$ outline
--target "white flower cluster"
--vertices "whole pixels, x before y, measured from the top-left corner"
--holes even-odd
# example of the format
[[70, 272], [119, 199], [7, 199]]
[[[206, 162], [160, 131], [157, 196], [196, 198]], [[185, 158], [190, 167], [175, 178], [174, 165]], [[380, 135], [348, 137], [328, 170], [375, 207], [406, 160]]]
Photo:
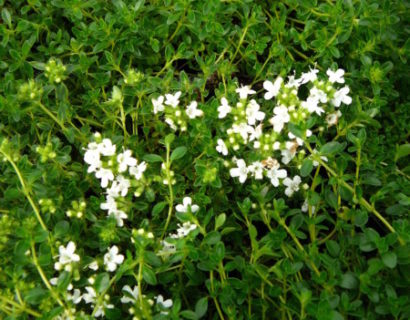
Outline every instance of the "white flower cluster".
[[94, 309], [97, 304], [97, 309], [94, 315], [95, 318], [102, 317], [106, 316], [105, 315], [105, 309], [113, 309], [114, 305], [109, 303], [110, 298], [108, 294], [104, 295], [103, 299], [99, 299], [99, 298], [96, 291], [93, 287], [89, 286], [85, 287], [85, 289], [87, 292], [82, 295], [83, 300], [87, 304], [91, 304], [91, 309]]
[[[137, 305], [140, 294], [138, 285], [132, 289], [129, 285], [125, 285], [122, 289], [124, 296], [120, 299], [121, 303], [125, 304], [132, 303], [133, 305]], [[163, 295], [159, 295], [154, 297], [156, 306], [159, 310], [161, 314], [166, 315], [170, 312], [166, 309], [172, 308], [173, 304], [172, 299], [166, 299], [165, 301]], [[135, 307], [131, 307], [129, 310], [129, 314], [135, 314]], [[150, 299], [146, 299], [151, 306], [154, 305], [154, 300]], [[146, 297], [143, 293], [142, 296], [145, 300]]]
[[[288, 171], [282, 167], [277, 159], [281, 161], [283, 165], [288, 165], [298, 153], [304, 158], [303, 144], [305, 139], [313, 135], [308, 125], [310, 117], [318, 117], [316, 123], [326, 122], [328, 127], [336, 125], [341, 115], [341, 111], [337, 109], [342, 103], [347, 105], [352, 102], [352, 98], [348, 96], [349, 90], [348, 85], [337, 89], [336, 84], [344, 84], [344, 70], [340, 69], [336, 71], [328, 70], [326, 79], [318, 79], [318, 69], [310, 69], [309, 72], [304, 73], [297, 79], [295, 75], [289, 76], [287, 82], [280, 76], [272, 82], [267, 80], [262, 84], [265, 90], [264, 99], [269, 101], [275, 98], [274, 108], [267, 106], [266, 111], [262, 110], [260, 104], [254, 99], [248, 99], [249, 95], [257, 93], [248, 86], [242, 86], [236, 90], [239, 96], [239, 102], [234, 106], [230, 106], [228, 101], [225, 97], [221, 97], [221, 104], [218, 108], [218, 118], [223, 119], [229, 117], [228, 122], [231, 126], [226, 130], [227, 138], [217, 137], [216, 151], [224, 156], [241, 151], [242, 158], [246, 149], [250, 147], [249, 159], [238, 159], [234, 156], [231, 161], [234, 166], [230, 170], [230, 176], [239, 178], [239, 183], [244, 183], [250, 175], [257, 180], [268, 178], [274, 187], [278, 187], [281, 183], [286, 187], [285, 194], [291, 197], [298, 189], [302, 179], [297, 175], [292, 178], [288, 177]], [[299, 88], [307, 85], [308, 95], [304, 100], [300, 98]], [[297, 128], [299, 137], [292, 133], [290, 125]]]
[[121, 202], [117, 201], [118, 198], [126, 196], [131, 187], [135, 187], [134, 195], [138, 197], [142, 193], [144, 186], [144, 178], [143, 174], [147, 166], [145, 162], [138, 163], [137, 159], [133, 158], [131, 150], [125, 150], [117, 155], [116, 146], [110, 139], [103, 139], [99, 133], [94, 134], [95, 141], [88, 144], [84, 157], [84, 161], [89, 165], [88, 169], [88, 173], [95, 172], [95, 177], [101, 180], [101, 187], [106, 189], [106, 201], [100, 204], [101, 209], [107, 210], [109, 216], [113, 216], [116, 220], [119, 227], [123, 226], [123, 220], [128, 217], [123, 208], [121, 208]]
[[161, 112], [165, 112], [165, 122], [175, 131], [179, 129], [182, 131], [187, 131], [187, 124], [191, 118], [192, 119], [203, 116], [203, 111], [198, 108], [198, 103], [195, 101], [190, 102], [190, 104], [183, 109], [180, 105], [180, 101], [181, 91], [179, 91], [174, 94], [165, 94], [165, 97], [160, 95], [157, 99], [152, 99], [153, 110], [154, 114]]

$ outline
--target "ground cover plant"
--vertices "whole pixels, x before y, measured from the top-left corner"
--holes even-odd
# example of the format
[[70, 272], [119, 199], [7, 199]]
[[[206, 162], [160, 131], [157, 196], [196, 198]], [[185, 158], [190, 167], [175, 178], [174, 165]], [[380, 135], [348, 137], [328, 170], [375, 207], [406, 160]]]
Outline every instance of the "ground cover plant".
[[1, 20], [0, 31], [0, 232], [0, 319], [310, 319], [410, 319], [409, 196], [409, 131], [408, 72], [409, 29], [405, 19], [410, 4], [406, 1], [338, 0], [228, 1], [60, 0], [0, 1]]

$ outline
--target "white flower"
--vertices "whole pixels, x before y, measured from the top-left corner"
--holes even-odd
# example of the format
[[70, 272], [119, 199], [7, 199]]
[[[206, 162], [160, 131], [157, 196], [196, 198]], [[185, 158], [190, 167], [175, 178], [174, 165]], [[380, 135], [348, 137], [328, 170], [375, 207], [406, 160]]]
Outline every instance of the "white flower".
[[196, 229], [197, 227], [196, 225], [189, 222], [184, 222], [182, 225], [178, 224], [177, 234], [175, 234], [171, 235], [171, 238], [182, 238], [186, 236], [192, 231]]
[[348, 94], [350, 90], [348, 86], [346, 86], [335, 92], [332, 102], [336, 108], [337, 107], [338, 107], [343, 103], [347, 105], [350, 105], [352, 101], [352, 99]]
[[177, 127], [172, 119], [168, 118], [166, 118], [165, 121], [171, 128], [172, 129], [175, 131], [177, 130]]
[[249, 172], [254, 176], [256, 180], [260, 180], [263, 179], [263, 170], [264, 168], [261, 162], [257, 161], [255, 161], [249, 166], [248, 167]]
[[236, 91], [239, 95], [241, 100], [242, 99], [246, 99], [248, 95], [255, 94], [256, 92], [249, 87], [251, 86], [244, 86], [242, 85], [241, 87], [236, 89]]
[[129, 187], [131, 186], [131, 183], [129, 179], [127, 179], [121, 175], [120, 175], [116, 178], [117, 188], [118, 192], [120, 193], [122, 197], [125, 197], [127, 195]]
[[259, 137], [262, 135], [262, 129], [263, 125], [261, 124], [259, 124], [256, 128], [249, 126], [249, 141], [253, 141], [260, 138]]
[[275, 115], [275, 116], [270, 119], [270, 123], [273, 125], [274, 129], [275, 132], [280, 133], [284, 126], [284, 124], [290, 121], [290, 117], [288, 113], [288, 109], [284, 106], [276, 106], [273, 111]]
[[101, 179], [101, 187], [105, 188], [108, 186], [108, 182], [114, 180], [114, 176], [112, 171], [109, 169], [101, 168], [96, 172], [95, 176], [99, 179]]
[[327, 95], [324, 91], [317, 88], [318, 87], [314, 87], [310, 89], [310, 96], [315, 98], [316, 99], [320, 102], [322, 103], [326, 103], [328, 101], [327, 96]]
[[124, 211], [120, 210], [115, 210], [108, 213], [108, 216], [112, 216], [116, 219], [118, 228], [119, 227], [122, 227], [124, 224], [123, 219], [127, 219], [128, 217], [126, 213]]
[[[309, 208], [308, 200], [306, 198], [301, 208], [302, 212], [308, 212]], [[316, 208], [314, 207], [316, 206], [311, 206], [311, 210], [313, 214], [314, 213]]]
[[168, 299], [164, 301], [164, 299], [162, 295], [158, 295], [156, 299], [156, 303], [160, 305], [164, 308], [168, 308], [172, 307], [173, 303], [174, 302], [170, 299]]
[[309, 113], [313, 113], [314, 112], [318, 114], [320, 116], [324, 111], [324, 109], [318, 106], [319, 101], [316, 97], [310, 96], [309, 96], [306, 101], [302, 101], [301, 103], [301, 107], [308, 110]]
[[253, 98], [247, 106], [246, 111], [247, 120], [249, 125], [253, 125], [257, 122], [255, 121], [262, 121], [265, 117], [265, 113], [261, 111], [259, 111], [260, 107], [260, 106]]
[[230, 173], [231, 177], [239, 177], [239, 181], [240, 183], [244, 183], [246, 181], [248, 172], [248, 169], [244, 160], [242, 159], [238, 159], [236, 162], [237, 168], [234, 168], [230, 169]]
[[339, 119], [342, 115], [343, 114], [339, 111], [341, 110], [337, 110], [336, 112], [328, 114], [326, 117], [326, 121], [328, 125], [328, 127], [330, 127], [337, 124]]
[[124, 256], [120, 254], [118, 254], [119, 250], [117, 246], [113, 245], [104, 256], [104, 263], [108, 271], [112, 272], [116, 270], [118, 265], [122, 264], [124, 260]]
[[169, 94], [167, 94], [165, 95], [166, 99], [165, 104], [174, 107], [172, 108], [176, 108], [179, 104], [179, 98], [181, 95], [181, 91], [179, 91], [174, 94], [175, 95]]
[[176, 248], [175, 245], [164, 240], [162, 242], [161, 240], [162, 248], [158, 253], [158, 255], [167, 256], [176, 252]]
[[[314, 160], [315, 156], [317, 157], [318, 151], [315, 149], [314, 148], [312, 155], [313, 160], [312, 163], [313, 161], [313, 166], [316, 167], [320, 164], [319, 163], [317, 160]], [[325, 156], [320, 156], [320, 159], [324, 161], [324, 162], [328, 162], [328, 158]]]
[[103, 210], [108, 210], [109, 213], [117, 210], [117, 205], [116, 201], [114, 197], [110, 195], [109, 194], [106, 198], [106, 202], [104, 202], [100, 204], [100, 208]]
[[67, 300], [71, 301], [75, 304], [76, 304], [80, 303], [83, 297], [81, 294], [81, 291], [78, 289], [74, 289], [73, 294], [67, 293]]
[[179, 204], [175, 207], [177, 212], [185, 213], [189, 211], [189, 207], [191, 211], [193, 214], [199, 210], [199, 206], [195, 204], [192, 204], [192, 200], [191, 197], [184, 197], [183, 202], [183, 204]]
[[203, 115], [203, 111], [199, 109], [197, 109], [197, 105], [198, 105], [196, 101], [193, 101], [187, 106], [186, 113], [190, 119], [193, 119], [197, 117], [201, 117]]
[[295, 75], [293, 75], [288, 77], [288, 81], [285, 85], [285, 87], [290, 88], [299, 88], [301, 84], [302, 80], [303, 79], [295, 79]]
[[222, 97], [221, 100], [221, 104], [218, 108], [218, 118], [220, 119], [225, 118], [227, 114], [231, 112], [232, 108], [230, 107], [226, 98], [224, 97]]
[[103, 139], [101, 143], [98, 144], [98, 148], [99, 152], [105, 156], [111, 156], [115, 155], [116, 151], [116, 145], [113, 145], [111, 140], [107, 138], [105, 139]]
[[92, 270], [97, 271], [99, 267], [98, 264], [98, 262], [96, 261], [94, 261], [88, 265], [88, 269], [89, 268]]
[[100, 159], [100, 152], [98, 149], [98, 144], [94, 142], [88, 144], [88, 149], [86, 149], [86, 151], [84, 155], [84, 160], [88, 165], [89, 163], [89, 167], [87, 171], [89, 173], [96, 171], [97, 169], [101, 167], [102, 163]]
[[279, 169], [279, 165], [277, 164], [269, 170], [267, 172], [267, 176], [271, 181], [271, 182], [274, 187], [278, 187], [279, 185], [279, 179], [283, 179], [287, 177], [287, 171], [284, 169]]
[[308, 82], [312, 82], [316, 80], [317, 78], [317, 74], [319, 71], [320, 70], [313, 68], [315, 69], [310, 69], [310, 71], [306, 73], [302, 73], [300, 80], [301, 80], [301, 84], [304, 84]]
[[145, 160], [138, 165], [134, 167], [130, 167], [129, 169], [129, 173], [134, 176], [136, 180], [140, 180], [142, 178], [143, 174], [145, 171], [147, 167]]
[[109, 309], [113, 309], [114, 307], [114, 305], [112, 304], [107, 304], [107, 302], [105, 301], [103, 301], [103, 305], [99, 305], [97, 308], [97, 311], [96, 311], [94, 316], [97, 318], [100, 317], [104, 317], [105, 315], [105, 308]]
[[[297, 137], [293, 134], [290, 132], [289, 131], [288, 136], [291, 139], [295, 139], [298, 145], [301, 146], [305, 143], [304, 142], [302, 138]], [[310, 137], [312, 135], [312, 131], [308, 129], [307, 129], [305, 133], [306, 138], [307, 137]], [[295, 145], [291, 142], [287, 142], [288, 147], [291, 148]]]
[[285, 190], [285, 194], [289, 197], [290, 197], [294, 194], [293, 193], [298, 191], [299, 190], [299, 186], [301, 182], [301, 178], [297, 175], [293, 178], [293, 180], [289, 178], [285, 178], [283, 181], [283, 184], [287, 187]]
[[164, 97], [162, 96], [160, 96], [156, 99], [152, 99], [153, 109], [154, 114], [158, 114], [156, 113], [164, 111], [165, 106], [163, 105], [164, 99]]
[[269, 100], [276, 96], [279, 92], [283, 81], [283, 78], [279, 76], [278, 76], [274, 83], [268, 80], [264, 81], [263, 86], [266, 91], [267, 91], [264, 96], [265, 101], [266, 100]]
[[289, 151], [291, 150], [285, 149], [281, 151], [282, 158], [281, 159], [282, 163], [286, 165], [287, 164], [294, 158], [295, 154], [296, 153]]
[[343, 84], [344, 82], [345, 84], [344, 75], [345, 71], [343, 69], [339, 69], [335, 71], [335, 72], [330, 69], [328, 69], [327, 72], [326, 72], [329, 77], [329, 81], [332, 83], [336, 83], [335, 82]]
[[97, 299], [95, 298], [97, 297], [95, 289], [92, 287], [89, 286], [85, 287], [85, 289], [87, 292], [88, 293], [84, 293], [83, 296], [82, 296], [86, 304], [90, 304], [90, 303], [94, 304], [95, 303]]
[[137, 160], [131, 156], [132, 152], [131, 150], [125, 150], [124, 152], [117, 155], [117, 161], [119, 165], [119, 172], [124, 172], [127, 170], [128, 166], [132, 167], [136, 165], [137, 164]]
[[228, 150], [226, 146], [226, 145], [222, 139], [218, 139], [217, 142], [217, 144], [216, 149], [218, 153], [222, 153], [224, 156], [228, 155]]
[[130, 289], [132, 288], [128, 285], [125, 285], [122, 289], [125, 293], [125, 295], [121, 298], [121, 302], [124, 303], [135, 303], [138, 299], [139, 294], [139, 290], [138, 286], [134, 286], [134, 289]]
[[235, 133], [239, 133], [245, 142], [247, 142], [248, 136], [248, 134], [252, 131], [252, 127], [247, 124], [248, 123], [242, 122], [239, 124], [234, 124], [232, 127], [233, 132]]
[[[59, 246], [59, 262], [55, 264], [55, 268], [56, 270], [60, 270], [62, 266], [71, 265], [71, 263], [80, 261], [80, 259], [79, 255], [75, 254], [76, 244], [72, 241], [70, 241], [65, 248], [63, 245]], [[70, 268], [67, 269], [71, 270]]]

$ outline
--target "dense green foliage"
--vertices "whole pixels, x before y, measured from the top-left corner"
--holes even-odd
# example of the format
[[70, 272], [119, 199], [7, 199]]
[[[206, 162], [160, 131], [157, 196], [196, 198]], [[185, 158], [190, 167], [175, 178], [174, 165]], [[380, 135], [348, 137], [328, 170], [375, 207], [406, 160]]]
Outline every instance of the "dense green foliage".
[[[70, 283], [84, 293], [90, 276], [102, 306], [105, 293], [115, 308], [105, 308], [106, 319], [131, 319], [130, 304], [121, 304], [124, 285], [139, 285], [139, 296], [133, 307], [134, 317], [142, 319], [409, 319], [410, 239], [409, 95], [409, 28], [405, 20], [410, 4], [406, 1], [374, 0], [285, 0], [279, 1], [111, 0], [0, 0], [0, 78], [0, 182], [0, 319], [86, 319], [99, 313], [83, 301], [75, 305], [66, 292]], [[216, 112], [222, 96], [234, 96], [237, 86], [249, 84], [260, 94], [264, 80], [303, 72], [315, 66], [323, 73], [328, 69], [343, 68], [353, 102], [343, 108], [343, 119], [311, 141], [329, 160], [313, 169], [312, 161], [298, 158], [289, 165], [294, 174], [300, 174], [309, 187], [290, 198], [266, 181], [248, 181], [242, 184], [231, 177], [215, 147], [222, 128]], [[118, 151], [129, 148], [136, 158], [148, 162], [143, 181], [133, 186], [141, 196], [126, 199], [127, 217], [122, 228], [99, 207], [105, 198], [100, 183], [84, 164], [84, 150], [97, 131], [114, 142]], [[187, 132], [173, 132], [160, 116], [152, 112], [152, 98], [182, 90], [184, 104], [194, 99], [206, 115], [189, 121]], [[187, 219], [199, 227], [176, 245], [178, 251], [168, 259], [160, 255], [162, 238]], [[60, 244], [65, 247], [72, 240], [81, 259], [72, 270], [56, 271]], [[115, 244], [126, 258], [116, 272], [103, 271], [103, 255]], [[176, 214], [174, 209], [188, 195], [200, 209], [193, 215]], [[164, 303], [149, 304], [160, 294], [174, 304], [162, 314]], [[162, 180], [171, 178], [171, 167], [177, 183], [165, 185]], [[308, 213], [300, 209], [305, 198], [311, 206]], [[87, 267], [95, 260], [100, 261], [98, 272]], [[57, 285], [49, 284], [53, 277], [59, 277]], [[82, 212], [78, 217], [66, 212]], [[143, 227], [145, 236], [137, 232]]]

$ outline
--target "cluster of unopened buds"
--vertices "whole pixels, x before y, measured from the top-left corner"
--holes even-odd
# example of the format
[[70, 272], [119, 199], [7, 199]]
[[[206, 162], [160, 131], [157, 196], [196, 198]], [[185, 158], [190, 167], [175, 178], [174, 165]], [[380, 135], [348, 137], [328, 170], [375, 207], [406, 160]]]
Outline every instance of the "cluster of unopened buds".
[[[216, 151], [225, 156], [232, 153], [233, 157], [231, 162], [225, 162], [230, 167], [230, 176], [239, 178], [239, 182], [244, 183], [250, 176], [256, 180], [269, 179], [274, 187], [285, 185], [285, 194], [290, 197], [298, 190], [302, 179], [297, 175], [290, 177], [287, 169], [283, 167], [288, 165], [296, 156], [299, 151], [298, 163], [305, 157], [304, 142], [313, 134], [311, 128], [313, 122], [309, 119], [316, 117], [316, 123], [325, 122], [329, 128], [336, 124], [342, 113], [337, 109], [342, 103], [347, 105], [352, 102], [347, 85], [339, 89], [334, 85], [344, 83], [344, 72], [341, 68], [336, 71], [328, 70], [326, 79], [318, 79], [318, 69], [311, 69], [308, 73], [303, 73], [298, 80], [295, 75], [289, 76], [287, 82], [280, 76], [273, 82], [267, 80], [262, 84], [265, 90], [264, 99], [268, 101], [275, 98], [274, 105], [267, 103], [265, 112], [255, 99], [248, 99], [248, 97], [257, 93], [248, 86], [242, 86], [235, 91], [239, 94], [239, 100], [234, 107], [229, 105], [228, 99], [221, 97], [221, 104], [218, 108], [218, 118], [224, 120], [229, 126], [226, 130], [227, 137], [218, 137]], [[299, 88], [304, 85], [308, 86], [309, 93], [306, 99], [300, 99]], [[299, 129], [298, 137], [293, 133], [292, 126]], [[236, 158], [235, 154], [240, 154], [240, 158]], [[324, 114], [326, 118], [321, 120]]]
[[132, 150], [125, 150], [117, 154], [116, 145], [108, 138], [103, 139], [99, 133], [94, 134], [95, 141], [88, 144], [84, 157], [84, 161], [89, 165], [88, 170], [89, 173], [94, 172], [96, 178], [101, 179], [101, 187], [105, 189], [106, 195], [106, 201], [101, 204], [100, 208], [107, 211], [109, 216], [113, 216], [116, 220], [119, 227], [123, 226], [123, 220], [129, 218], [124, 210], [126, 210], [124, 202], [116, 201], [120, 198], [126, 197], [130, 188], [135, 189], [134, 196], [139, 197], [144, 189], [144, 173], [147, 166], [145, 162], [138, 163], [138, 160], [132, 156]]

